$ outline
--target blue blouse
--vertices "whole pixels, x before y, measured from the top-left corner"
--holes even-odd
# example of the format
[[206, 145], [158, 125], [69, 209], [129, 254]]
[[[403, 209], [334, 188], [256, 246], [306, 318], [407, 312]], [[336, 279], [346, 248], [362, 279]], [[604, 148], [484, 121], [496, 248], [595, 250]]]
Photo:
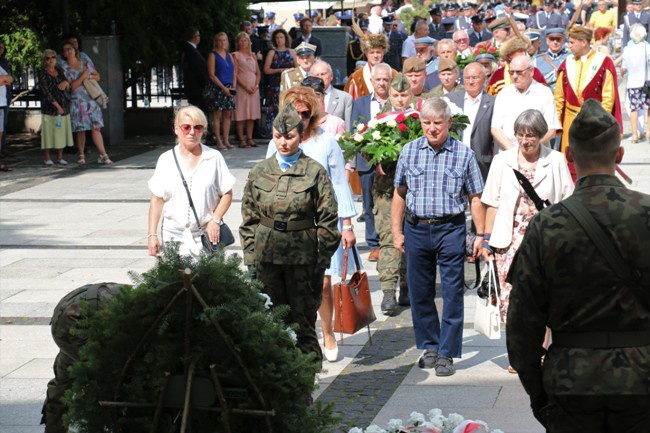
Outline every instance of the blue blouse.
[[234, 71], [234, 63], [230, 54], [231, 53], [226, 53], [226, 59], [222, 58], [216, 51], [212, 51], [215, 57], [215, 74], [221, 83], [226, 86], [229, 86], [233, 84], [232, 82]]

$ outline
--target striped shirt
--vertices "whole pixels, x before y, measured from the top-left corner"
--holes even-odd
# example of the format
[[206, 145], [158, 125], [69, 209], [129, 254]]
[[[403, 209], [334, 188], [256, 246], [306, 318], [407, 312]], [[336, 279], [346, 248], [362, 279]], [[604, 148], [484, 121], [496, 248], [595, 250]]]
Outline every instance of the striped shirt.
[[399, 158], [393, 184], [396, 188], [407, 187], [406, 202], [407, 211], [422, 219], [437, 218], [454, 215], [464, 212], [469, 195], [478, 194], [482, 192], [484, 185], [480, 170], [476, 160], [474, 151], [463, 143], [449, 136], [439, 151], [435, 151], [429, 144], [427, 138], [423, 136], [405, 145]]

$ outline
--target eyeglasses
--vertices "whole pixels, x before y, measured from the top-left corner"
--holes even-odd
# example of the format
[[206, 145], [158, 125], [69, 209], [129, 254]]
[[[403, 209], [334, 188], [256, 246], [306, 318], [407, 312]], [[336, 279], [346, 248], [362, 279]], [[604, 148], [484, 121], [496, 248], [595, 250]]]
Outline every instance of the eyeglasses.
[[52, 59], [56, 59], [56, 56], [46, 56], [45, 59], [48, 60]]
[[205, 126], [203, 125], [195, 125], [184, 124], [180, 125], [180, 128], [184, 135], [185, 135], [189, 134], [192, 129], [196, 132], [196, 133], [201, 134], [205, 128]]
[[524, 133], [518, 132], [514, 135], [519, 139], [529, 139], [527, 140], [537, 139], [538, 137], [537, 135], [529, 133]]
[[301, 111], [297, 113], [305, 120], [310, 119], [312, 115], [311, 112], [312, 111]]
[[509, 74], [514, 76], [514, 75], [518, 74], [520, 75], [527, 71], [531, 69], [531, 67], [526, 68], [521, 70], [509, 70]]
[[469, 42], [469, 38], [460, 38], [453, 41], [457, 43], [460, 42]]
[[554, 42], [562, 42], [563, 40], [563, 38], [561, 37], [548, 37], [549, 41]]

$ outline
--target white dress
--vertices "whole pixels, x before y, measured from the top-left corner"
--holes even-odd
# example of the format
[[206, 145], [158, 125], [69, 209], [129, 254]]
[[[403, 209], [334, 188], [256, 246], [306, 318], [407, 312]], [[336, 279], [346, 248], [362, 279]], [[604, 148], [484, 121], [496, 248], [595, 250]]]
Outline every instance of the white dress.
[[[301, 148], [306, 155], [320, 163], [325, 168], [333, 186], [338, 207], [339, 230], [342, 230], [342, 218], [351, 218], [357, 215], [355, 204], [345, 171], [345, 161], [341, 150], [334, 136], [321, 130], [317, 136], [300, 144]], [[338, 248], [332, 257], [330, 268], [324, 274], [332, 276], [341, 276], [344, 253], [343, 247], [340, 243]], [[352, 254], [350, 254], [348, 264], [348, 275], [354, 272], [356, 268]], [[277, 150], [272, 139], [267, 150], [267, 158], [273, 156]]]
[[159, 157], [154, 174], [148, 181], [149, 190], [156, 196], [164, 199], [161, 233], [161, 242], [180, 242], [179, 255], [191, 255], [197, 259], [202, 252], [201, 234], [192, 211], [177, 167], [172, 152], [175, 151], [189, 189], [201, 226], [205, 227], [212, 217], [213, 212], [223, 195], [231, 190], [235, 182], [235, 178], [230, 172], [222, 155], [218, 151], [202, 145], [202, 154], [195, 168], [191, 171], [183, 166], [183, 160], [180, 153], [178, 144], [173, 149], [164, 153]]

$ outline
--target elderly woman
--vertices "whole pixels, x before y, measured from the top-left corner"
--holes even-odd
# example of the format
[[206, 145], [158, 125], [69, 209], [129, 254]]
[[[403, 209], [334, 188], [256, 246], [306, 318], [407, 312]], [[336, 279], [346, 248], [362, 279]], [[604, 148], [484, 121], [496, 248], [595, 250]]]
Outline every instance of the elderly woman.
[[494, 156], [481, 198], [482, 202], [487, 206], [484, 239], [484, 256], [494, 255], [500, 287], [501, 319], [506, 320], [511, 285], [505, 281], [513, 259], [523, 239], [528, 223], [538, 211], [533, 201], [519, 184], [514, 171], [519, 171], [530, 183], [540, 198], [554, 204], [568, 197], [573, 192], [574, 186], [564, 155], [541, 144], [541, 138], [548, 132], [548, 126], [541, 112], [530, 109], [521, 113], [513, 124], [518, 146]]
[[[650, 79], [650, 45], [646, 41], [647, 32], [645, 27], [640, 24], [633, 24], [630, 30], [630, 37], [633, 43], [623, 48], [621, 74], [627, 73], [626, 87], [630, 106], [630, 122], [632, 130], [632, 143], [638, 142], [641, 138], [638, 132], [638, 115], [639, 111], [646, 110], [646, 125], [648, 125], [648, 109], [650, 105], [650, 97], [643, 93], [642, 89], [645, 81]], [[648, 134], [648, 140], [650, 140], [650, 134]]]
[[41, 147], [44, 153], [44, 164], [51, 167], [54, 163], [50, 155], [50, 150], [55, 148], [57, 156], [56, 160], [59, 165], [69, 165], [63, 158], [63, 149], [74, 145], [72, 134], [72, 128], [70, 116], [70, 84], [66, 79], [64, 71], [57, 63], [57, 56], [54, 50], [46, 49], [43, 54], [43, 69], [38, 71], [38, 80], [42, 95], [41, 108], [42, 113], [41, 134]]
[[[303, 353], [313, 352], [322, 361], [322, 354], [316, 332], [316, 313], [321, 303], [324, 274], [339, 243], [341, 235], [337, 228], [338, 219], [336, 198], [330, 177], [323, 165], [306, 155], [300, 147], [306, 130], [315, 126], [305, 120], [314, 108], [309, 109], [303, 104], [286, 103], [273, 123], [273, 142], [277, 151], [274, 156], [255, 165], [249, 174], [242, 200], [242, 223], [240, 230], [245, 265], [253, 268], [263, 285], [263, 291], [269, 295], [274, 306], [287, 305], [291, 308], [285, 319], [287, 323], [298, 323], [297, 346]], [[297, 88], [290, 91], [301, 89], [314, 93], [309, 89]]]
[[[180, 242], [179, 254], [192, 256], [197, 259], [202, 251], [201, 233], [206, 233], [213, 245], [218, 243], [223, 217], [231, 205], [232, 199], [232, 188], [235, 182], [234, 176], [230, 173], [223, 157], [219, 152], [200, 143], [207, 126], [207, 119], [203, 111], [196, 107], [191, 105], [180, 108], [177, 112], [174, 121], [174, 132], [177, 138], [176, 146], [162, 154], [157, 161], [155, 172], [147, 184], [152, 192], [148, 217], [148, 248], [150, 256], [157, 256], [160, 252], [161, 243]], [[194, 207], [193, 211], [180, 173], [187, 183]], [[162, 215], [162, 226], [159, 236], [158, 225]], [[196, 224], [195, 211], [201, 227]]]
[[[340, 276], [342, 272], [344, 249], [353, 247], [356, 241], [351, 220], [357, 213], [352, 194], [345, 172], [345, 161], [341, 150], [334, 136], [319, 129], [319, 123], [321, 116], [321, 102], [312, 88], [302, 86], [289, 89], [282, 95], [281, 106], [289, 104], [295, 108], [302, 118], [303, 128], [301, 136], [301, 148], [306, 155], [320, 163], [325, 168], [334, 190], [338, 209], [338, 228], [341, 232], [341, 242], [331, 258], [331, 266], [326, 270], [322, 290], [322, 303], [319, 310], [324, 339], [325, 356], [328, 361], [335, 362], [338, 358], [338, 349], [332, 328], [333, 306], [333, 294], [331, 282], [332, 276]], [[277, 145], [274, 138], [268, 146], [267, 157], [272, 156], [276, 151]], [[354, 272], [356, 268], [353, 263], [348, 263], [348, 272]]]
[[84, 86], [84, 81], [89, 78], [99, 81], [100, 77], [92, 64], [83, 60], [78, 49], [72, 42], [68, 41], [62, 45], [62, 55], [65, 60], [62, 64], [66, 79], [71, 83], [72, 94], [70, 110], [72, 125], [72, 129], [76, 134], [76, 139], [79, 152], [78, 164], [82, 165], [86, 163], [84, 154], [86, 137], [86, 131], [91, 131], [92, 139], [99, 153], [97, 164], [113, 164], [106, 152], [101, 131], [103, 124], [103, 117], [100, 105], [92, 98]]
[[[235, 148], [229, 142], [231, 115], [236, 106], [235, 99], [237, 69], [237, 65], [228, 51], [228, 38], [225, 32], [221, 32], [214, 36], [214, 50], [208, 55], [207, 62], [208, 75], [211, 82], [211, 91], [212, 97], [211, 104], [214, 111], [213, 126], [218, 149], [222, 150]], [[223, 142], [220, 133], [220, 121], [223, 120]]]

